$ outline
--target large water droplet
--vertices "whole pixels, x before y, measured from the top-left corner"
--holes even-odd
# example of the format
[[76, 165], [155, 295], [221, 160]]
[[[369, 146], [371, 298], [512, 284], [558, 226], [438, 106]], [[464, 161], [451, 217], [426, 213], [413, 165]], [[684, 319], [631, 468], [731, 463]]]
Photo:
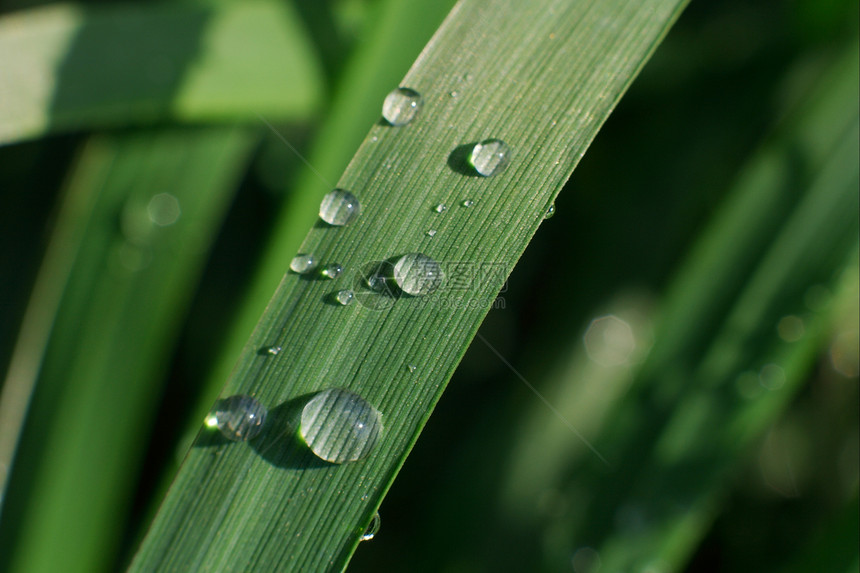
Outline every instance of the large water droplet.
[[423, 105], [423, 100], [421, 96], [417, 91], [407, 88], [399, 87], [388, 94], [385, 99], [383, 105], [382, 114], [385, 120], [392, 126], [402, 126], [407, 124], [415, 118]]
[[324, 278], [334, 279], [338, 277], [343, 271], [342, 265], [336, 263], [327, 265], [322, 269], [321, 274]]
[[415, 296], [427, 295], [437, 290], [444, 280], [444, 274], [439, 264], [428, 256], [420, 253], [410, 253], [399, 258], [394, 267], [394, 279], [397, 285], [403, 292]]
[[554, 203], [547, 208], [547, 209], [544, 215], [544, 219], [549, 219], [553, 217], [556, 211], [556, 208]]
[[247, 441], [258, 435], [262, 430], [268, 411], [258, 400], [246, 395], [235, 395], [218, 402], [215, 408], [206, 419], [206, 425], [218, 429], [225, 438], [234, 441]]
[[353, 302], [355, 296], [353, 291], [345, 289], [339, 291], [335, 294], [335, 298], [339, 304], [346, 306]]
[[473, 166], [477, 173], [483, 176], [492, 176], [502, 172], [508, 165], [510, 158], [510, 149], [506, 143], [497, 139], [488, 139], [476, 144], [471, 151], [469, 158], [469, 163]]
[[360, 204], [357, 198], [351, 192], [340, 189], [335, 189], [324, 196], [320, 206], [319, 214], [321, 219], [327, 223], [334, 226], [345, 226], [359, 216], [360, 212]]
[[381, 434], [382, 426], [380, 413], [366, 401], [355, 393], [342, 389], [329, 389], [319, 393], [306, 404], [301, 414], [300, 433], [305, 442], [315, 455], [326, 461], [339, 464], [358, 460], [368, 455], [375, 446]]
[[447, 205], [440, 203], [435, 206], [434, 209], [435, 212], [440, 214], [444, 212], [448, 209]]
[[428, 229], [425, 234], [429, 237], [434, 237], [437, 233], [438, 232], [434, 229]]
[[374, 515], [371, 521], [360, 538], [360, 541], [368, 541], [372, 540], [379, 531], [381, 526], [381, 519], [378, 512], [374, 514]]
[[294, 273], [303, 274], [310, 272], [316, 267], [317, 263], [316, 259], [310, 254], [299, 254], [293, 258], [290, 264], [290, 268]]

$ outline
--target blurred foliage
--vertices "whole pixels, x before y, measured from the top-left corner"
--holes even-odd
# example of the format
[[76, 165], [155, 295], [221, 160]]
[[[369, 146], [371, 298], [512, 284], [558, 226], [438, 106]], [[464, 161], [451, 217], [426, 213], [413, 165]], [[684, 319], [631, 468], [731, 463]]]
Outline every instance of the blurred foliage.
[[[791, 263], [779, 263], [780, 236], [812, 219], [817, 175], [836, 178], [856, 168], [856, 132], [839, 132], [847, 100], [856, 119], [856, 91], [827, 107], [831, 84], [821, 85], [843, 61], [850, 86], [856, 73], [858, 5], [854, 0], [693, 1], [602, 130], [503, 290], [504, 308], [490, 312], [480, 335], [563, 413], [610, 462], [603, 466], [480, 339], [472, 345], [381, 509], [382, 527], [374, 542], [361, 544], [349, 570], [473, 571], [510, 570], [628, 571], [857, 571], [858, 394], [857, 187], [835, 230], [829, 242], [806, 241]], [[44, 272], [75, 185], [118, 194], [93, 239], [98, 249], [123, 251], [122, 200], [134, 201], [136, 175], [120, 176], [113, 189], [91, 183], [97, 171], [151, 162], [149, 190], [196, 172], [180, 149], [197, 158], [201, 178], [223, 150], [207, 139], [212, 135], [233, 151], [208, 185], [234, 197], [222, 223], [215, 207], [187, 259], [167, 257], [178, 282], [164, 296], [179, 308], [174, 319], [145, 320], [154, 307], [131, 308], [107, 276], [99, 296], [113, 320], [111, 339], [152, 329], [154, 346], [137, 365], [111, 355], [99, 375], [110, 381], [116, 368], [141, 370], [146, 399], [127, 394], [132, 452], [90, 451], [63, 435], [69, 419], [101, 416], [96, 404], [117, 399], [103, 394], [56, 418], [53, 386], [37, 388], [12, 480], [22, 485], [53, 473], [54, 464], [107, 464], [125, 475], [118, 504], [105, 513], [110, 537], [92, 563], [105, 570], [121, 569], [135, 549], [185, 444], [185, 430], [231, 364], [236, 341], [247, 339], [248, 324], [233, 324], [262, 252], [305, 235], [309, 199], [291, 192], [315, 176], [255, 120], [255, 113], [273, 113], [284, 136], [334, 180], [377, 114], [374, 103], [407, 68], [430, 31], [396, 24], [391, 6], [410, 14], [408, 3], [356, 0], [285, 2], [289, 30], [301, 30], [301, 56], [292, 63], [306, 78], [297, 83], [269, 71], [278, 61], [257, 59], [269, 99], [236, 99], [232, 111], [188, 104], [180, 114], [166, 107], [180, 87], [175, 82], [158, 92], [157, 110], [128, 107], [119, 115], [107, 106], [48, 124], [62, 133], [0, 147], [1, 242], [0, 246], [0, 364], [7, 370]], [[26, 533], [35, 552], [46, 552], [57, 532], [23, 528], [42, 509], [26, 495], [30, 484], [0, 510], [0, 570], [10, 569], [11, 549]], [[622, 364], [608, 367], [590, 357], [583, 339], [594, 319], [611, 314], [628, 325], [605, 335], [636, 342]], [[776, 395], [768, 385], [784, 383], [769, 409], [744, 414], [742, 399], [724, 411], [716, 394], [698, 393], [712, 365], [739, 393]], [[775, 149], [788, 155], [787, 191], [771, 203], [752, 201], [763, 180], [744, 180]], [[188, 121], [246, 122], [248, 133], [216, 128], [170, 137], [174, 115]], [[780, 300], [759, 317], [742, 305], [750, 289], [785, 270], [789, 279], [774, 282], [762, 300]], [[693, 302], [701, 292], [684, 292], [692, 268], [708, 280], [695, 289], [730, 287], [704, 315]], [[79, 317], [56, 316], [56, 328], [67, 338], [61, 351], [72, 364], [83, 334]], [[144, 17], [173, 12], [203, 14], [226, 2], [139, 5]], [[380, 66], [384, 34], [416, 40], [390, 69]], [[665, 549], [666, 561], [624, 561], [618, 556], [640, 544]], [[0, 1], [1, 26], [45, 2]], [[686, 447], [708, 444], [711, 431], [726, 449], [691, 458]], [[742, 344], [745, 359], [726, 367], [719, 344]], [[816, 145], [832, 130], [812, 159], [795, 144], [801, 132]], [[184, 28], [174, 33], [188, 58], [198, 48]], [[684, 355], [660, 355], [672, 336], [683, 337]], [[368, 86], [360, 95], [338, 91], [364, 73]], [[653, 519], [647, 508], [673, 505], [674, 520]], [[649, 461], [654, 451], [679, 455], [677, 466]], [[84, 296], [95, 288], [88, 274], [69, 295]], [[804, 133], [799, 115], [811, 107], [819, 111]], [[16, 120], [5, 98], [1, 134]], [[105, 154], [112, 146], [126, 160], [117, 167]], [[79, 13], [98, 13], [106, 2], [88, 2]], [[17, 430], [6, 418], [0, 419], [4, 440]], [[343, 132], [344, 116], [368, 114]], [[275, 29], [271, 38], [286, 42], [298, 37]], [[87, 508], [77, 508], [70, 518], [88, 522]], [[85, 87], [112, 99], [116, 95], [88, 82]], [[753, 237], [735, 244], [708, 237]], [[92, 135], [91, 129], [115, 126], [108, 136]], [[77, 378], [87, 381], [92, 374], [82, 365]], [[147, 281], [121, 288], [154, 289]], [[197, 93], [218, 93], [204, 82]], [[75, 563], [73, 547], [61, 557]], [[296, 96], [278, 101], [279, 89]]]

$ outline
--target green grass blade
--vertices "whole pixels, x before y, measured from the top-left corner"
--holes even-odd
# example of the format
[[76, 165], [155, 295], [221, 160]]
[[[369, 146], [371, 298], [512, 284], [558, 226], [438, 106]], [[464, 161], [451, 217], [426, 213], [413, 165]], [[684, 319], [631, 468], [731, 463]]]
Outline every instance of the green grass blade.
[[[27, 345], [17, 348], [18, 356], [32, 367], [12, 372], [4, 384], [3, 409], [26, 412], [26, 387], [37, 383], [4, 500], [0, 537], [0, 565], [5, 571], [96, 571], [108, 569], [115, 559], [124, 524], [162, 386], [163, 375], [182, 312], [211, 241], [233, 193], [255, 136], [244, 129], [222, 127], [95, 137], [85, 146], [72, 176], [54, 240], [59, 242], [40, 273], [39, 283], [59, 281], [58, 290], [37, 287], [30, 307], [59, 307], [47, 340], [44, 322]], [[18, 429], [3, 418], [3, 436], [16, 435]], [[66, 244], [70, 236], [78, 238], [69, 249]], [[51, 539], [51, 551], [45, 551], [45, 539]], [[16, 395], [20, 398], [7, 405], [7, 397]]]
[[316, 110], [322, 94], [322, 71], [300, 21], [287, 3], [264, 0], [246, 2], [202, 4], [180, 3], [86, 7], [72, 4], [58, 4], [5, 15], [0, 20], [0, 83], [5, 89], [0, 116], [0, 145], [49, 133], [86, 128], [148, 123], [169, 118], [185, 121], [206, 121], [229, 118], [255, 119], [258, 112], [274, 119], [304, 119]]
[[[376, 124], [338, 183], [357, 194], [365, 206], [358, 222], [344, 229], [313, 227], [301, 248], [323, 261], [342, 263], [349, 272], [335, 283], [287, 274], [245, 348], [223, 395], [250, 393], [273, 409], [267, 433], [251, 444], [225, 444], [207, 434], [190, 451], [133, 564], [132, 570], [340, 570], [348, 559], [506, 277], [542, 221], [544, 214], [608, 114], [686, 3], [678, 1], [652, 1], [633, 4], [617, 1], [504, 3], [466, 0], [458, 4], [402, 83], [424, 94], [425, 104], [418, 121], [402, 129]], [[286, 430], [304, 396], [332, 386], [355, 390], [382, 412], [386, 431], [370, 458], [347, 466], [322, 465]], [[421, 250], [442, 262], [452, 286], [456, 279], [470, 281], [468, 291], [447, 290], [426, 299], [403, 298], [384, 309], [372, 308], [379, 300], [366, 293], [365, 303], [343, 308], [327, 302], [333, 291], [354, 285], [363, 264]], [[509, 142], [515, 157], [505, 173], [486, 179], [470, 176], [459, 159], [463, 146], [492, 136]], [[259, 351], [273, 344], [284, 348], [275, 357]], [[440, 216], [431, 207], [446, 202], [451, 210]], [[473, 208], [459, 206], [464, 198], [475, 201]], [[438, 231], [432, 239], [424, 233], [431, 228]]]

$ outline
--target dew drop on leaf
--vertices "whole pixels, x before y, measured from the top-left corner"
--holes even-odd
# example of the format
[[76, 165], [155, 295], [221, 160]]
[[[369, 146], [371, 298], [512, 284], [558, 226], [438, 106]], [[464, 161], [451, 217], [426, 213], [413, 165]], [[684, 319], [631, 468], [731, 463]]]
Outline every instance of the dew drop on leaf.
[[384, 119], [392, 126], [402, 126], [411, 122], [418, 114], [423, 104], [423, 100], [420, 94], [416, 91], [409, 88], [399, 87], [388, 94], [383, 103], [382, 114]]
[[301, 415], [300, 430], [301, 437], [315, 455], [326, 461], [339, 464], [358, 460], [368, 455], [373, 449], [378, 441], [382, 431], [381, 414], [359, 395], [344, 389], [330, 389], [317, 393], [304, 407]]
[[478, 143], [474, 146], [469, 156], [469, 162], [474, 168], [477, 173], [486, 177], [496, 175], [504, 171], [508, 164], [510, 159], [510, 149], [506, 143], [497, 139], [489, 139]]
[[359, 216], [361, 209], [358, 199], [351, 192], [340, 189], [335, 189], [324, 196], [320, 206], [319, 215], [322, 220], [331, 225], [336, 226], [345, 226], [351, 222]]
[[394, 280], [397, 285], [404, 293], [415, 296], [421, 296], [431, 294], [441, 286], [444, 278], [444, 274], [439, 264], [431, 258], [421, 253], [410, 253], [399, 258], [394, 266]]
[[206, 420], [206, 426], [217, 428], [225, 438], [234, 441], [247, 441], [258, 435], [262, 429], [268, 412], [266, 407], [252, 397], [245, 395], [235, 395], [219, 401]]

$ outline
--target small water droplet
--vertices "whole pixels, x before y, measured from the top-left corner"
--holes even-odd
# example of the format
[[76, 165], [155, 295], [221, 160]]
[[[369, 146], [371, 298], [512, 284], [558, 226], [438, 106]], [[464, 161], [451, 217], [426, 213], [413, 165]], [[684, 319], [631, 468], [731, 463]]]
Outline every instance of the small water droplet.
[[336, 300], [342, 305], [346, 306], [352, 303], [354, 299], [354, 294], [352, 290], [345, 289], [337, 292], [335, 296]]
[[307, 445], [319, 458], [337, 464], [358, 460], [368, 455], [375, 446], [382, 432], [381, 414], [366, 401], [355, 393], [342, 389], [330, 389], [318, 393], [304, 407], [301, 415], [300, 434]]
[[438, 289], [444, 278], [444, 274], [439, 264], [428, 256], [420, 253], [410, 253], [399, 258], [394, 267], [394, 279], [397, 285], [403, 292], [415, 296], [420, 296], [430, 294]]
[[336, 263], [327, 265], [322, 269], [321, 274], [324, 278], [334, 279], [338, 277], [343, 271], [342, 265]]
[[454, 90], [450, 92], [449, 95], [452, 98], [456, 98], [459, 96], [459, 92], [455, 90]]
[[379, 531], [381, 526], [381, 520], [380, 516], [378, 512], [376, 512], [373, 517], [371, 521], [360, 538], [360, 541], [368, 541], [372, 540]]
[[225, 438], [234, 441], [247, 441], [258, 435], [262, 430], [268, 411], [258, 400], [246, 395], [235, 395], [219, 401], [214, 409], [206, 419], [206, 426], [213, 428], [217, 428]]
[[547, 208], [547, 209], [544, 215], [544, 220], [552, 218], [555, 214], [556, 210], [554, 203]]
[[366, 277], [365, 281], [368, 288], [373, 291], [378, 292], [388, 291], [386, 284], [387, 278], [377, 274], [375, 274], [370, 276]]
[[417, 115], [423, 104], [423, 100], [420, 94], [416, 91], [409, 88], [399, 87], [388, 94], [383, 102], [382, 114], [385, 120], [392, 126], [402, 126], [411, 122]]
[[340, 189], [335, 189], [324, 196], [320, 206], [319, 215], [322, 220], [331, 225], [336, 226], [345, 226], [359, 216], [360, 212], [360, 204], [357, 198], [351, 192]]
[[407, 366], [410, 372], [410, 373], [414, 373], [416, 371], [417, 367], [416, 365], [412, 364], [408, 364]]
[[506, 143], [497, 139], [488, 139], [476, 144], [471, 151], [469, 158], [469, 162], [475, 169], [478, 174], [487, 177], [495, 175], [504, 171], [508, 164], [510, 159], [510, 149]]
[[474, 201], [470, 200], [467, 199], [467, 200], [462, 201], [461, 205], [464, 207], [469, 208], [473, 206], [474, 205]]
[[275, 356], [279, 354], [282, 350], [282, 347], [278, 346], [270, 346], [265, 349], [265, 350], [267, 354]]
[[290, 269], [294, 272], [300, 274], [304, 274], [313, 270], [316, 266], [317, 262], [313, 255], [309, 254], [299, 254], [293, 258], [290, 264]]
[[437, 232], [435, 229], [431, 229], [427, 231], [426, 230], [426, 235], [431, 238], [435, 236]]
[[440, 203], [435, 206], [434, 209], [435, 212], [440, 214], [444, 212], [448, 209], [447, 205]]

